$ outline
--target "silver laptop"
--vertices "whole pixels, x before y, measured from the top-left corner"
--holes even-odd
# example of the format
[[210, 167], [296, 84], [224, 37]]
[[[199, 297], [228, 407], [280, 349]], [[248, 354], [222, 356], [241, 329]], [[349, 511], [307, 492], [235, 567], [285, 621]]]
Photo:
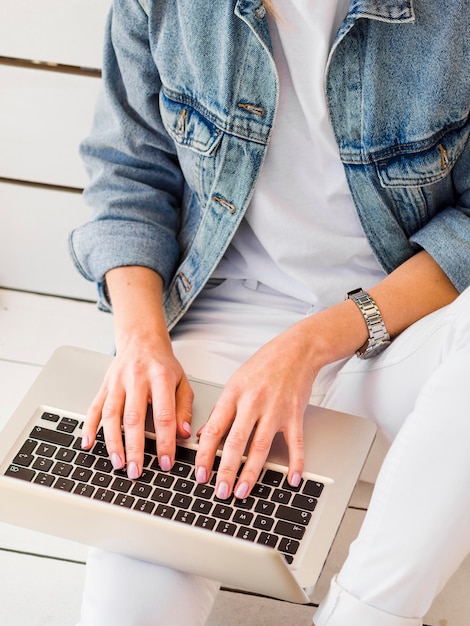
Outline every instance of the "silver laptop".
[[[130, 481], [123, 471], [117, 472], [112, 469], [102, 436], [88, 453], [81, 450], [81, 428], [86, 410], [97, 391], [112, 357], [73, 347], [62, 347], [54, 353], [0, 434], [0, 520], [218, 580], [225, 586], [299, 603], [306, 603], [321, 571], [376, 433], [375, 424], [369, 420], [312, 406], [307, 407], [305, 418], [305, 471], [301, 485], [293, 490], [286, 481], [287, 451], [281, 435], [275, 439], [266, 466], [249, 498], [218, 500], [214, 493], [217, 459], [210, 479], [206, 485], [198, 485], [194, 478], [195, 439], [178, 442], [177, 460], [171, 472], [162, 472], [155, 454], [155, 437], [149, 419], [143, 475], [136, 481]], [[194, 433], [206, 421], [220, 391], [220, 386], [190, 378], [195, 395], [193, 410]]]

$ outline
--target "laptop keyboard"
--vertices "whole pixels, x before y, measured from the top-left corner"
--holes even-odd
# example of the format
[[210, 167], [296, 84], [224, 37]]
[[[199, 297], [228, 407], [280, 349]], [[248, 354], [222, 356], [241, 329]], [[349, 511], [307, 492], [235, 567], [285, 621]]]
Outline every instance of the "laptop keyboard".
[[188, 442], [177, 446], [175, 463], [171, 471], [161, 471], [155, 452], [155, 440], [146, 438], [143, 473], [136, 481], [128, 479], [125, 470], [114, 470], [107, 452], [102, 430], [99, 431], [96, 443], [89, 452], [81, 449], [81, 419], [52, 412], [43, 412], [4, 473], [8, 476], [136, 511], [143, 514], [159, 516], [271, 547], [283, 554], [288, 564], [295, 569], [302, 555], [302, 545], [314, 524], [320, 498], [325, 498], [325, 485], [329, 480], [313, 475], [305, 475], [297, 489], [288, 485], [285, 467], [267, 463], [249, 496], [242, 500], [231, 497], [224, 501], [215, 496], [216, 473], [221, 457], [216, 457], [210, 480], [204, 484], [196, 483], [194, 470], [197, 446]]

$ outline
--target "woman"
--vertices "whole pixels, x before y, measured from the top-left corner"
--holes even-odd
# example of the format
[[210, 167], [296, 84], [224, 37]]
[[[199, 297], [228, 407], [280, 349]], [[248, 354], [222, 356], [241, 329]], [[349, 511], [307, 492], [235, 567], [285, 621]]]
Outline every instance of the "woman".
[[[71, 244], [76, 265], [85, 277], [98, 283], [101, 308], [114, 311], [117, 355], [88, 414], [82, 446], [91, 447], [101, 420], [113, 465], [137, 479], [143, 467], [143, 420], [148, 402], [152, 400], [160, 466], [172, 468], [176, 436], [187, 437], [191, 431], [191, 393], [185, 370], [226, 385], [201, 435], [196, 464], [198, 482], [206, 482], [217, 445], [228, 432], [215, 487], [220, 498], [248, 495], [276, 432], [283, 432], [289, 452], [289, 482], [296, 486], [303, 469], [302, 415], [308, 401], [373, 418], [394, 442], [381, 471], [363, 529], [315, 617], [316, 626], [416, 626], [469, 549], [470, 500], [464, 479], [470, 468], [463, 442], [470, 431], [465, 383], [469, 357], [470, 210], [469, 25], [468, 2], [411, 0], [374, 2], [276, 0], [268, 13], [259, 0], [208, 3], [203, 0], [115, 0], [107, 27], [102, 91], [93, 130], [81, 149], [92, 179], [85, 195], [93, 209], [93, 220], [72, 233]], [[217, 590], [217, 583], [98, 551], [90, 557], [82, 613], [83, 624], [204, 624]], [[254, 434], [243, 473], [236, 478], [240, 458], [250, 434]]]

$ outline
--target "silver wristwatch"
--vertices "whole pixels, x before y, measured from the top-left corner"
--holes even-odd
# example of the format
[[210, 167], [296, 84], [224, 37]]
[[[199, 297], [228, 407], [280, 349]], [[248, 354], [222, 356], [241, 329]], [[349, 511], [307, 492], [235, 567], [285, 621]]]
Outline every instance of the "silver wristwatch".
[[379, 310], [375, 302], [361, 287], [347, 293], [346, 299], [352, 299], [356, 304], [362, 313], [369, 332], [369, 339], [357, 350], [356, 355], [362, 359], [367, 359], [377, 355], [385, 349], [391, 342], [389, 333], [388, 333]]

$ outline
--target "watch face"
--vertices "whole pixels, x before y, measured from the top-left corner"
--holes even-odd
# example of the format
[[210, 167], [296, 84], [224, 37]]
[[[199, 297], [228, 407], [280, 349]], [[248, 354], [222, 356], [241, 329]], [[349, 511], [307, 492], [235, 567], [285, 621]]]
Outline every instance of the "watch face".
[[391, 341], [383, 341], [373, 346], [368, 347], [362, 352], [357, 352], [357, 356], [362, 359], [368, 359], [376, 356], [382, 352], [390, 345]]

